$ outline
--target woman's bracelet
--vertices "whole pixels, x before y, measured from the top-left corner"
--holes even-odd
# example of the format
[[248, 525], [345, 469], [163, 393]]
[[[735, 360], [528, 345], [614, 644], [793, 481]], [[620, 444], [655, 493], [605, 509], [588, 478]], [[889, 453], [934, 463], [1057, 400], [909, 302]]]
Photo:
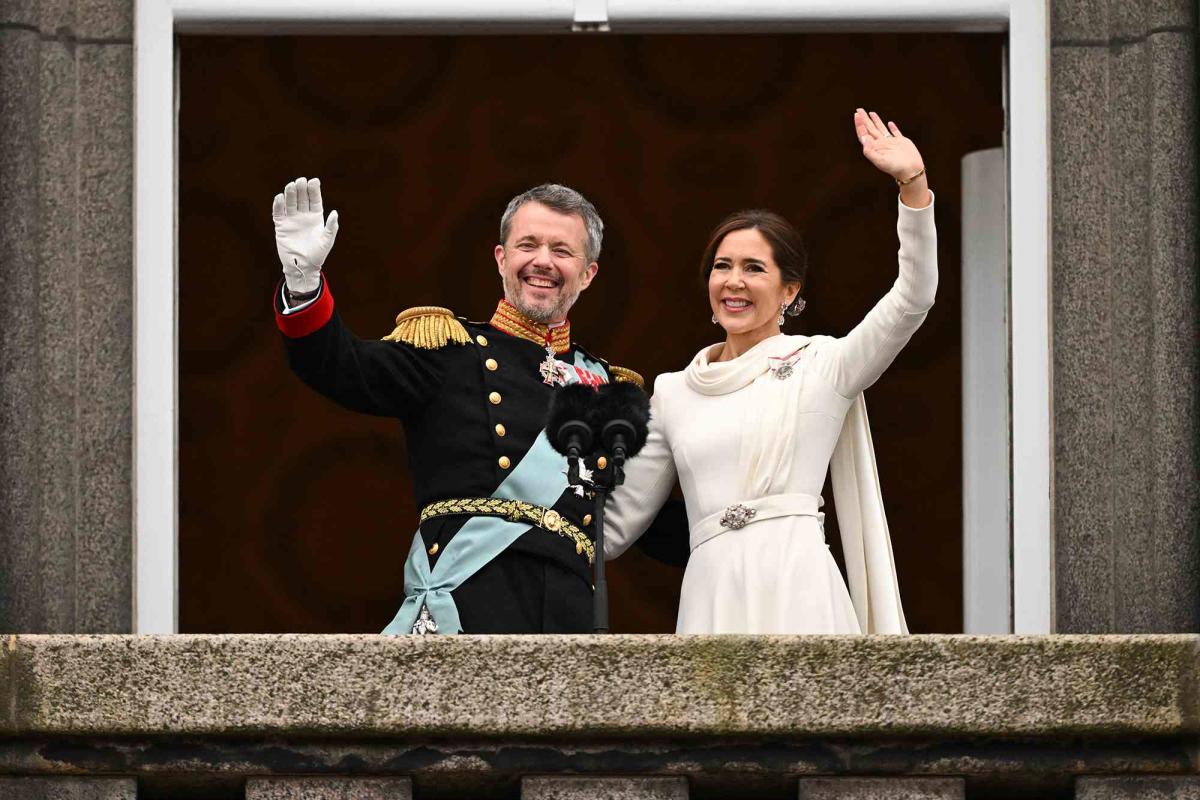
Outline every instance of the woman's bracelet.
[[917, 178], [925, 173], [925, 169], [923, 166], [920, 170], [910, 177], [906, 179], [902, 180], [896, 179], [896, 183], [900, 186], [904, 186], [909, 184]]

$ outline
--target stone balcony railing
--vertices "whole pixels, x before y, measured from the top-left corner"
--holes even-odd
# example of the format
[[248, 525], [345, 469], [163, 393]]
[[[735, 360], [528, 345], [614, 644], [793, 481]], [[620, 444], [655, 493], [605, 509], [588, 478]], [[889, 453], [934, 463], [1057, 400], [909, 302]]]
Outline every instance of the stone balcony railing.
[[1200, 798], [1200, 636], [902, 637], [693, 637], [657, 636], [420, 637], [274, 635], [188, 636], [11, 636], [5, 642], [0, 701], [0, 798], [263, 800], [267, 798], [775, 798]]

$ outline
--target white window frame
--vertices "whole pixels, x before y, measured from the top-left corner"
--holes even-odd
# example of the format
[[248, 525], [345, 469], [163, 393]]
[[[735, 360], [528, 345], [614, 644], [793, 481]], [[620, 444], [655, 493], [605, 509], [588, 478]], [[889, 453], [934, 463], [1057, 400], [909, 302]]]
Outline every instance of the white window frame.
[[1015, 633], [1050, 633], [1053, 626], [1049, 168], [1049, 25], [1047, 0], [644, 0], [194, 0], [137, 0], [135, 13], [134, 514], [134, 620], [138, 633], [172, 633], [178, 630], [178, 444], [177, 73], [174, 33], [566, 33], [573, 28], [621, 33], [761, 31], [907, 31], [1008, 32], [1008, 145], [1011, 361], [1012, 620]]

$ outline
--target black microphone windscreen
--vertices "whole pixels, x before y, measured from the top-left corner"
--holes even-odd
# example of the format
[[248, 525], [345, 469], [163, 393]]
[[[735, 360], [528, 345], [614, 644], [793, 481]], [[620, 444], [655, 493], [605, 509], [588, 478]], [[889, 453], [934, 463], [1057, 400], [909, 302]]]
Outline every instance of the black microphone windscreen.
[[564, 455], [568, 455], [567, 451], [568, 445], [566, 438], [559, 435], [565, 423], [575, 421], [591, 422], [594, 407], [597, 401], [595, 390], [589, 386], [576, 383], [560, 388], [553, 393], [548, 409], [545, 428], [549, 440], [554, 449]]
[[616, 382], [602, 385], [598, 391], [596, 418], [602, 423], [617, 419], [630, 421], [635, 431], [634, 441], [626, 442], [626, 457], [631, 457], [637, 454], [645, 443], [648, 432], [650, 413], [649, 396], [635, 384], [628, 382]]

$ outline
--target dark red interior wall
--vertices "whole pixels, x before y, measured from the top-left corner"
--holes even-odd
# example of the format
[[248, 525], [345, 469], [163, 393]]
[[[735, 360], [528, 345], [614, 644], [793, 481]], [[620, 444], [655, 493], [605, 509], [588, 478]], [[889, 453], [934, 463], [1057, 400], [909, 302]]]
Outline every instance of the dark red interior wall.
[[[402, 600], [402, 567], [415, 525], [402, 432], [396, 422], [343, 412], [303, 387], [286, 369], [269, 305], [278, 270], [269, 211], [272, 196], [293, 176], [321, 176], [327, 208], [340, 211], [341, 232], [326, 269], [345, 321], [364, 338], [387, 334], [397, 311], [432, 303], [476, 319], [488, 317], [501, 291], [491, 255], [500, 213], [509, 197], [538, 182], [557, 181], [577, 187], [596, 203], [607, 225], [600, 275], [572, 313], [575, 337], [595, 352], [650, 377], [682, 368], [699, 348], [717, 339], [695, 264], [709, 230], [726, 212], [764, 206], [788, 216], [805, 232], [811, 260], [808, 308], [790, 331], [842, 335], [860, 319], [896, 278], [895, 187], [862, 159], [851, 128], [851, 111], [861, 104], [897, 121], [922, 149], [937, 198], [941, 279], [937, 305], [912, 343], [867, 396], [901, 585], [911, 627], [918, 632], [961, 631], [960, 157], [1001, 143], [1001, 38], [993, 36], [941, 35], [636, 36], [306, 38], [181, 37], [180, 190], [181, 433], [180, 626], [184, 632], [378, 631]], [[614, 631], [672, 631], [681, 574], [633, 552], [610, 566]]]

